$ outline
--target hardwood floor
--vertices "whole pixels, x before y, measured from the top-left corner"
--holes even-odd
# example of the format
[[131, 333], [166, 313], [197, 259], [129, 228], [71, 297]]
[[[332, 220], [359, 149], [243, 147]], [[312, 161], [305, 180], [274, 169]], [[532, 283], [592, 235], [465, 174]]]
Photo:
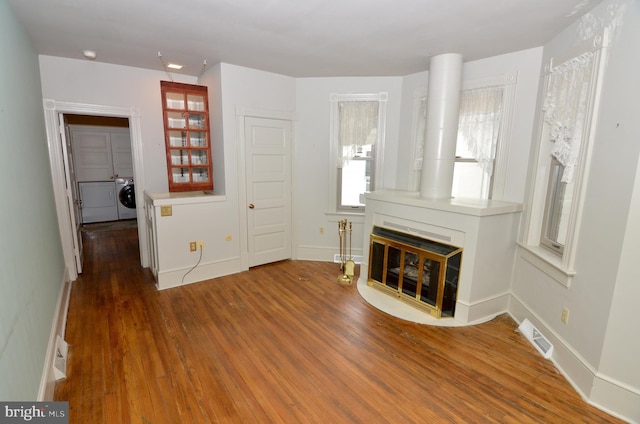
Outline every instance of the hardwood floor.
[[85, 271], [72, 287], [66, 333], [70, 348], [67, 378], [56, 385], [55, 399], [69, 401], [71, 423], [469, 423], [621, 423], [584, 402], [548, 361], [543, 359], [516, 330], [516, 324], [506, 315], [479, 326], [460, 328], [432, 327], [406, 322], [384, 314], [362, 300], [354, 285], [338, 285], [336, 264], [304, 261], [287, 261], [259, 267], [235, 275], [173, 289], [156, 291], [151, 273], [140, 268], [135, 229], [84, 233]]

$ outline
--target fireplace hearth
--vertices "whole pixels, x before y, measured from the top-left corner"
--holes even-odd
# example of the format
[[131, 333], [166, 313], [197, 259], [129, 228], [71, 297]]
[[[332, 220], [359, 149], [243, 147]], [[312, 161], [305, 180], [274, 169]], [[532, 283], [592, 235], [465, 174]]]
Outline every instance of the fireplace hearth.
[[367, 284], [437, 318], [454, 317], [456, 301], [462, 256], [462, 248], [421, 237], [374, 225], [370, 238], [370, 247], [368, 280]]

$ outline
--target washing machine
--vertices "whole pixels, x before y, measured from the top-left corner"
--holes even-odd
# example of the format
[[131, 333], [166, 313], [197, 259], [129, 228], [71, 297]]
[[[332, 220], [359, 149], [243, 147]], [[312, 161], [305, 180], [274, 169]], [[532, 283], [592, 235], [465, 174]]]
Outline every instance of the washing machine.
[[133, 178], [118, 178], [115, 180], [117, 201], [118, 217], [119, 220], [132, 219], [137, 218], [136, 209], [135, 190]]

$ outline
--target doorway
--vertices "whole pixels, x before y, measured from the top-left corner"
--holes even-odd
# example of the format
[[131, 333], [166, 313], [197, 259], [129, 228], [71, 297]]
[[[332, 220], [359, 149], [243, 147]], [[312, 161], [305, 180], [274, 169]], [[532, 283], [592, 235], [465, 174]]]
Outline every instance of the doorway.
[[[59, 102], [52, 99], [43, 99], [46, 129], [55, 203], [59, 226], [64, 260], [69, 280], [74, 281], [81, 269], [80, 243], [75, 222], [73, 196], [70, 173], [70, 167], [68, 158], [63, 116], [69, 114], [124, 118], [128, 120], [131, 143], [131, 150], [133, 166], [133, 177], [136, 182], [135, 193], [142, 193], [145, 187], [144, 170], [142, 155], [142, 143], [140, 125], [140, 118], [135, 107], [117, 107], [63, 102]], [[141, 265], [144, 268], [149, 266], [149, 248], [144, 242], [146, 238], [146, 227], [138, 224], [138, 235]], [[137, 208], [136, 215], [138, 222], [144, 222], [142, 208]]]

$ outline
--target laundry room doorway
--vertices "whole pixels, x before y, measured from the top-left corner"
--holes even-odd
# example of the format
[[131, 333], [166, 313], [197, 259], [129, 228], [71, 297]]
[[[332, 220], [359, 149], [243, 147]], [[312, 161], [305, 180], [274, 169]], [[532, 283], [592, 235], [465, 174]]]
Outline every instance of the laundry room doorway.
[[[105, 190], [107, 198], [112, 184], [111, 197], [116, 201], [115, 183], [122, 169], [126, 169], [121, 190], [128, 192], [123, 196], [129, 206], [126, 210], [121, 208], [127, 219], [139, 221], [145, 217], [141, 208], [131, 208], [131, 197], [144, 190], [144, 170], [142, 156], [142, 144], [140, 128], [140, 119], [135, 108], [129, 107], [118, 107], [59, 102], [49, 99], [43, 100], [55, 201], [65, 263], [70, 280], [75, 280], [82, 271], [82, 238], [80, 232], [83, 220], [82, 196], [80, 183], [112, 183]], [[74, 126], [79, 127], [98, 128], [98, 123], [107, 128], [113, 128], [114, 138], [114, 146], [109, 145], [109, 150], [85, 151], [88, 156], [81, 166], [75, 161], [70, 129]], [[144, 242], [146, 238], [146, 226], [137, 224], [141, 266], [148, 267], [149, 259], [149, 248]], [[115, 213], [103, 221], [118, 221], [120, 216], [116, 204]], [[102, 207], [98, 207], [94, 212], [98, 212], [98, 219], [104, 219]], [[104, 164], [109, 162], [107, 155], [111, 159], [111, 172]], [[120, 148], [124, 144], [127, 139], [126, 154]], [[92, 140], [99, 146], [99, 137]], [[114, 168], [114, 155], [116, 159], [116, 168]], [[126, 134], [126, 138], [118, 135]]]

